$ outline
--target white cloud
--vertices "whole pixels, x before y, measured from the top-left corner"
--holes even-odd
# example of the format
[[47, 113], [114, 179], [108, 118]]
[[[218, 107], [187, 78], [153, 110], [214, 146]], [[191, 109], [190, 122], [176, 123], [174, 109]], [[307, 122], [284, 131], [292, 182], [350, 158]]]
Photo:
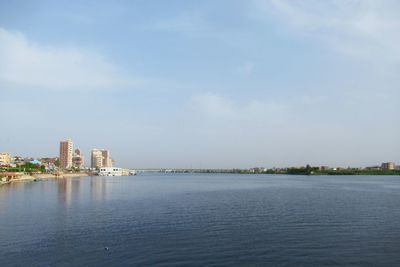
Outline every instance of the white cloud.
[[400, 27], [400, 2], [393, 0], [382, 0], [378, 1], [368, 0], [353, 0], [349, 1], [331, 0], [321, 1], [311, 0], [301, 1], [279, 0], [255, 0], [256, 14], [263, 19], [270, 18], [274, 19], [281, 25], [285, 25], [291, 29], [295, 34], [302, 35], [314, 38], [341, 52], [354, 57], [366, 59], [376, 59], [399, 63], [400, 59], [400, 51], [398, 48], [400, 44], [400, 36], [398, 32]]
[[120, 74], [120, 70], [110, 63], [101, 55], [77, 48], [72, 48], [44, 46], [30, 41], [22, 34], [17, 32], [11, 32], [4, 29], [0, 28], [0, 85], [7, 88], [62, 90], [86, 90], [118, 88], [132, 86], [138, 83], [132, 79]]

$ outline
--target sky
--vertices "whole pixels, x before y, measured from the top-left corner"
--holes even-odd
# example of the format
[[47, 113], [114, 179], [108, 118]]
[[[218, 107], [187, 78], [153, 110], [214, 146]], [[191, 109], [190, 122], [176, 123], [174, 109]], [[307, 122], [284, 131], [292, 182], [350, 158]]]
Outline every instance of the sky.
[[79, 147], [89, 163], [91, 148], [107, 148], [118, 166], [130, 168], [234, 168], [302, 166], [306, 164], [336, 166], [369, 166], [388, 161], [400, 162], [400, 2], [396, 0], [303, 0], [227, 0], [177, 1], [173, 0], [91, 1], [10, 1], [0, 0], [0, 151], [7, 151], [14, 155], [38, 157], [58, 156], [60, 140], [72, 138], [75, 147]]

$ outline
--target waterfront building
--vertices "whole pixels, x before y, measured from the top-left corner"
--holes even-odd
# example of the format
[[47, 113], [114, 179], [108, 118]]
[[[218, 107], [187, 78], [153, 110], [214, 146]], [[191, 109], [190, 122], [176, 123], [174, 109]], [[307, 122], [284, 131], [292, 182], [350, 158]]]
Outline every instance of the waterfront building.
[[51, 171], [55, 170], [56, 166], [56, 162], [60, 160], [59, 159], [58, 157], [54, 157], [52, 158], [42, 158], [40, 159], [41, 165], [45, 167], [46, 171]]
[[91, 154], [91, 168], [101, 168], [103, 163], [103, 155], [101, 150], [97, 149], [92, 149]]
[[72, 167], [73, 149], [73, 144], [71, 139], [66, 139], [68, 140], [62, 141], [60, 143], [60, 168], [64, 169], [68, 169]]
[[111, 167], [101, 167], [99, 170], [99, 175], [102, 176], [122, 176], [123, 174], [123, 170], [121, 168]]
[[113, 161], [110, 157], [110, 153], [108, 150], [102, 149], [93, 149], [91, 153], [91, 167], [93, 168], [108, 167], [112, 167], [113, 165]]
[[386, 170], [394, 170], [395, 168], [395, 163], [391, 162], [386, 162], [381, 164], [381, 169]]
[[11, 161], [11, 157], [9, 153], [5, 152], [0, 152], [0, 166], [7, 165], [7, 166], [10, 165]]
[[103, 158], [102, 163], [102, 167], [112, 167], [113, 163], [112, 165], [112, 159], [110, 158], [110, 154], [108, 150], [102, 150], [102, 154]]
[[75, 148], [75, 152], [74, 155], [72, 159], [72, 164], [74, 168], [81, 169], [83, 167], [84, 163], [84, 159], [83, 154], [82, 156], [79, 148], [77, 148], [76, 150]]

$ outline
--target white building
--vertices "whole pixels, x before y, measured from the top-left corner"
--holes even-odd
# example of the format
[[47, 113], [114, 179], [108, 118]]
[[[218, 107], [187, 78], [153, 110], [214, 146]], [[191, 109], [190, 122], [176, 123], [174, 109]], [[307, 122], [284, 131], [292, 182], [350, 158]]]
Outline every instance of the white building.
[[5, 152], [0, 152], [0, 166], [3, 165], [10, 165], [11, 161], [11, 157], [9, 153]]
[[102, 176], [120, 176], [124, 175], [124, 170], [122, 168], [110, 167], [101, 167], [99, 171], [99, 175]]

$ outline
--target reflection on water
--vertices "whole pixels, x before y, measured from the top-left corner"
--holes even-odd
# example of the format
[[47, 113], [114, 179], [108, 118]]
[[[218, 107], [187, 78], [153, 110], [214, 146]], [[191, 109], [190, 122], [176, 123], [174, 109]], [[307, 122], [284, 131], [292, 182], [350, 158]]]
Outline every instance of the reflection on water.
[[86, 199], [89, 193], [92, 201], [104, 201], [106, 197], [106, 187], [107, 185], [105, 177], [84, 177], [82, 178], [73, 178], [57, 179], [57, 185], [58, 199], [59, 203], [66, 207], [71, 205], [72, 201], [79, 202], [81, 198]]
[[[0, 212], [5, 209], [9, 200], [15, 197], [17, 197], [20, 201], [24, 199], [30, 199], [30, 201], [46, 203], [49, 199], [57, 198], [55, 200], [59, 203], [59, 207], [63, 207], [65, 208], [70, 206], [74, 203], [78, 203], [83, 200], [86, 201], [89, 197], [93, 202], [98, 202], [106, 200], [107, 177], [79, 177], [77, 178], [46, 179], [36, 182], [32, 181], [16, 182], [0, 186]], [[37, 188], [37, 192], [32, 192], [33, 188]], [[33, 195], [34, 193], [34, 199], [32, 199]]]
[[[147, 266], [206, 265], [229, 266], [313, 266], [336, 265], [400, 266], [400, 177], [359, 176], [355, 177], [342, 177], [243, 175], [198, 175], [194, 174], [174, 175], [149, 174], [132, 177], [88, 177], [44, 180], [37, 182], [14, 183], [0, 187], [0, 266], [52, 266], [57, 265], [72, 266], [124, 265]], [[111, 248], [105, 252], [104, 247]]]
[[63, 204], [63, 206], [69, 206], [71, 203], [72, 192], [72, 188], [71, 183], [72, 185], [72, 179], [68, 178], [66, 179], [61, 179], [57, 181], [58, 189], [58, 199], [60, 204]]
[[107, 185], [105, 177], [92, 177], [90, 182], [90, 186], [91, 190], [90, 189], [91, 195], [91, 199], [94, 201], [101, 201], [105, 200], [106, 194], [106, 185]]

